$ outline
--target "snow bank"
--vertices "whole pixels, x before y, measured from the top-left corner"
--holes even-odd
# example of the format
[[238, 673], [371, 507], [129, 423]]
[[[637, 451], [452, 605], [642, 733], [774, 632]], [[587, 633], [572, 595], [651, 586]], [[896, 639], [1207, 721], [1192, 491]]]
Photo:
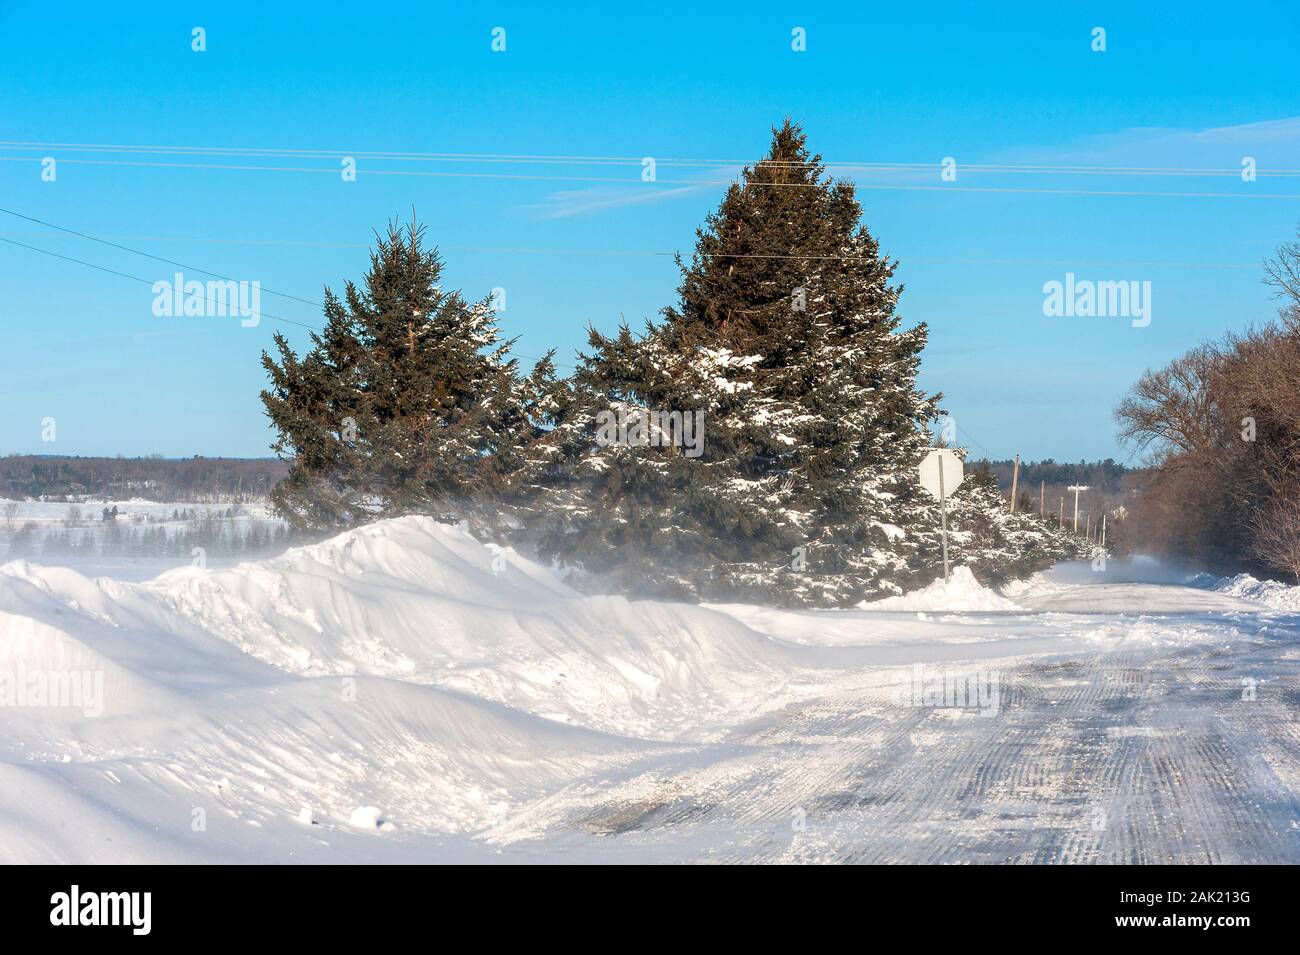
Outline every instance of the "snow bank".
[[1259, 602], [1272, 609], [1282, 611], [1300, 611], [1300, 586], [1294, 586], [1275, 581], [1261, 581], [1248, 574], [1241, 574], [1234, 577], [1218, 579], [1209, 589], [1231, 596]]
[[246, 663], [249, 657], [285, 673], [306, 677], [372, 675], [451, 689], [565, 723], [619, 734], [670, 739], [685, 733], [708, 734], [710, 718], [775, 705], [773, 698], [801, 667], [788, 649], [724, 614], [696, 606], [579, 595], [549, 571], [509, 550], [482, 545], [465, 531], [419, 516], [378, 522], [271, 560], [244, 563], [228, 570], [202, 570], [186, 565], [143, 584], [86, 578], [70, 570], [16, 561], [0, 568], [0, 610], [13, 603], [47, 623], [71, 612], [84, 629], [92, 620], [116, 631], [142, 631], [165, 644], [164, 634], [201, 635], [228, 643]]
[[[697, 606], [578, 595], [549, 571], [508, 550], [482, 545], [464, 531], [421, 517], [382, 521], [272, 559], [207, 572], [187, 565], [144, 583], [88, 578], [72, 570], [14, 560], [0, 570], [0, 861], [220, 861], [336, 858], [333, 847], [353, 840], [347, 859], [384, 858], [376, 845], [418, 834], [470, 834], [495, 826], [515, 808], [595, 774], [612, 772], [670, 748], [678, 740], [714, 740], [737, 722], [814, 694], [826, 683], [824, 665], [720, 612]], [[89, 820], [85, 826], [68, 827], [65, 818]]]
[[1023, 609], [1017, 604], [994, 591], [979, 584], [968, 567], [961, 566], [952, 569], [948, 581], [938, 579], [922, 589], [906, 594], [858, 604], [863, 610], [901, 611], [1014, 611]]

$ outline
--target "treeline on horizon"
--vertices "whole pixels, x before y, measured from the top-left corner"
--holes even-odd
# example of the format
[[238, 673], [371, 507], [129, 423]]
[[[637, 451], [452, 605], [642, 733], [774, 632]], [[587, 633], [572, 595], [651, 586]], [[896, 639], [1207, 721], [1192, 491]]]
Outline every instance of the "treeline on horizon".
[[[0, 457], [0, 498], [27, 500], [91, 497], [103, 500], [122, 500], [136, 496], [163, 502], [212, 503], [264, 497], [288, 473], [288, 464], [276, 458], [213, 457], [169, 458], [160, 455], [124, 456], [38, 455], [12, 454]], [[1132, 468], [1108, 459], [1091, 462], [1064, 463], [1048, 459], [1020, 464], [1020, 490], [1037, 489], [1040, 481], [1046, 481], [1049, 492], [1073, 484], [1085, 484], [1119, 494], [1146, 472], [1146, 468]], [[1010, 492], [1014, 461], [967, 457], [967, 470], [987, 466], [1002, 491]]]
[[[1049, 490], [1075, 485], [1084, 485], [1109, 493], [1122, 493], [1130, 488], [1146, 469], [1133, 468], [1108, 458], [1099, 461], [1059, 462], [1049, 458], [1037, 461], [1021, 461], [1019, 467], [1018, 490], [1022, 492], [1031, 491], [1036, 502], [1040, 484], [1044, 482]], [[970, 458], [967, 463], [973, 467], [987, 465], [996, 478], [1001, 489], [1009, 492], [1012, 486], [1015, 463], [1012, 459], [999, 460]]]
[[288, 466], [277, 458], [253, 459], [213, 457], [167, 458], [156, 455], [135, 458], [16, 454], [0, 457], [0, 498], [15, 500], [66, 500], [85, 496], [109, 501], [142, 498], [163, 502], [200, 503], [230, 502], [235, 503], [266, 497], [287, 472]]
[[111, 515], [71, 505], [61, 521], [51, 526], [0, 513], [0, 559], [27, 558], [45, 560], [75, 558], [167, 559], [182, 564], [192, 563], [200, 552], [206, 557], [234, 557], [247, 559], [277, 555], [290, 545], [309, 542], [296, 537], [286, 523], [273, 519], [254, 519], [237, 512], [238, 507], [175, 510], [171, 517]]

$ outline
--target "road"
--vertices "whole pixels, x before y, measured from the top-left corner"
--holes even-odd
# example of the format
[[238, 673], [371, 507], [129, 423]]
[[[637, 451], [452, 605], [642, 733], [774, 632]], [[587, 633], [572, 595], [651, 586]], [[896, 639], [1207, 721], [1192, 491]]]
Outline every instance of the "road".
[[[946, 662], [921, 671], [893, 667], [847, 676], [822, 697], [736, 728], [724, 740], [659, 756], [621, 777], [585, 781], [528, 807], [486, 838], [511, 858], [678, 862], [1016, 863], [1300, 863], [1300, 616], [1265, 614], [1241, 600], [1190, 588], [1147, 583], [1079, 584], [1018, 598], [1031, 613], [972, 616], [1006, 633], [1040, 637], [1047, 630], [1080, 637], [1081, 649], [1016, 657]], [[909, 687], [946, 676], [981, 678], [985, 690], [996, 684], [998, 706], [933, 706]]]

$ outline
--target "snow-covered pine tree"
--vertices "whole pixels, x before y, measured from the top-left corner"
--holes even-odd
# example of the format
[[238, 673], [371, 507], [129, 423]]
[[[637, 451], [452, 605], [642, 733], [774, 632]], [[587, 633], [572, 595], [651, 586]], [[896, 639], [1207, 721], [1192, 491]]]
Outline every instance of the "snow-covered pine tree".
[[312, 348], [299, 359], [281, 333], [274, 336], [279, 361], [264, 352], [261, 360], [271, 382], [261, 396], [277, 435], [272, 450], [290, 462], [289, 474], [271, 493], [275, 508], [295, 527], [334, 529], [382, 516], [416, 512], [456, 519], [478, 512], [490, 515], [521, 448], [533, 435], [514, 359], [507, 357], [511, 342], [502, 342], [489, 301], [471, 303], [440, 287], [442, 265], [435, 251], [422, 248], [423, 230], [413, 223], [404, 230], [393, 224], [378, 239], [361, 289], [349, 280], [342, 300], [326, 289], [324, 330], [311, 333]]
[[[640, 337], [624, 329], [610, 339], [592, 332], [591, 348], [573, 382], [574, 406], [561, 437], [547, 436], [546, 449], [570, 463], [584, 493], [565, 502], [549, 540], [549, 551], [638, 591], [701, 598], [844, 606], [878, 594], [896, 592], [917, 534], [930, 534], [914, 470], [928, 440], [923, 426], [936, 415], [937, 397], [924, 395], [915, 384], [925, 326], [903, 330], [895, 308], [900, 289], [891, 284], [894, 268], [864, 225], [851, 184], [828, 180], [819, 157], [808, 154], [802, 129], [788, 121], [774, 131], [769, 155], [745, 170], [701, 229], [690, 264], [683, 262], [678, 304]], [[594, 415], [609, 407], [703, 414], [704, 453], [691, 458], [682, 447], [597, 446]]]
[[[620, 592], [689, 598], [722, 591], [719, 579], [727, 564], [740, 562], [748, 542], [773, 527], [760, 510], [748, 512], [749, 537], [730, 534], [736, 516], [723, 513], [703, 471], [710, 456], [726, 462], [716, 435], [708, 431], [708, 415], [731, 406], [737, 396], [730, 394], [724, 378], [737, 362], [724, 353], [668, 351], [656, 327], [638, 338], [625, 325], [610, 337], [589, 328], [588, 351], [579, 355], [579, 366], [569, 380], [542, 384], [530, 398], [530, 406], [546, 412], [549, 431], [528, 449], [527, 462], [519, 471], [519, 501], [528, 501], [531, 544], [543, 555], [580, 565], [603, 586]], [[647, 416], [654, 411], [667, 411], [675, 417], [667, 423]]]

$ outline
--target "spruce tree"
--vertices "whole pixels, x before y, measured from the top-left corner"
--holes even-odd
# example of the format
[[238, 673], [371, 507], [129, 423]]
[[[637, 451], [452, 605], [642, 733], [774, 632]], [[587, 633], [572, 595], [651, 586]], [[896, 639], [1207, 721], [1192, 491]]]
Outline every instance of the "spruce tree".
[[493, 514], [522, 445], [533, 437], [515, 361], [507, 356], [511, 343], [502, 341], [488, 300], [472, 303], [440, 286], [442, 264], [435, 250], [423, 249], [423, 230], [413, 223], [403, 231], [393, 224], [377, 240], [362, 287], [347, 281], [342, 299], [326, 289], [324, 330], [311, 333], [312, 346], [300, 359], [281, 333], [274, 337], [279, 360], [264, 352], [261, 360], [271, 381], [261, 398], [277, 434], [272, 450], [290, 462], [289, 474], [271, 493], [275, 508], [295, 527], [333, 529], [384, 516], [416, 512], [454, 519]]
[[[875, 594], [895, 592], [920, 535], [931, 533], [914, 474], [938, 400], [921, 392], [915, 383], [926, 327], [901, 328], [892, 264], [864, 225], [851, 184], [829, 180], [818, 156], [809, 155], [801, 128], [789, 122], [774, 131], [769, 155], [743, 172], [698, 233], [690, 263], [680, 260], [679, 301], [638, 336], [625, 327], [611, 338], [591, 332], [562, 425], [542, 443], [548, 456], [566, 461], [586, 497], [554, 515], [549, 551], [641, 593], [799, 604], [848, 605]], [[694, 458], [681, 447], [597, 445], [595, 415], [608, 408], [704, 414], [704, 453]]]

